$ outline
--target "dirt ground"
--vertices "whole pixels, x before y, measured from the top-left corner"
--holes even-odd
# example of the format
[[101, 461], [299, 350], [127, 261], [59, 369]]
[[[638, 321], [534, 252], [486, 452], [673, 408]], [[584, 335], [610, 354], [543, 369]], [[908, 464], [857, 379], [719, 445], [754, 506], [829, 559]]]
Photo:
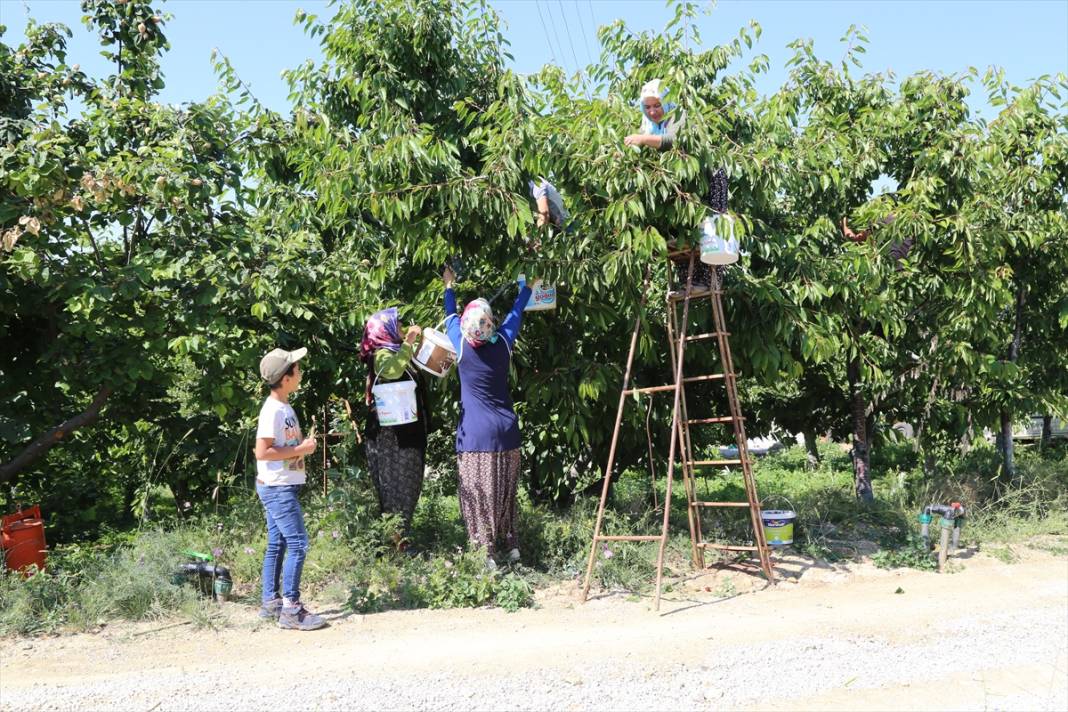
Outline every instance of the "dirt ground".
[[[711, 570], [675, 586], [655, 612], [649, 598], [602, 593], [583, 605], [573, 584], [538, 593], [538, 607], [511, 614], [495, 609], [391, 612], [363, 616], [327, 609], [331, 627], [314, 633], [283, 631], [255, 620], [254, 609], [225, 603], [232, 625], [217, 632], [169, 622], [108, 627], [94, 634], [0, 641], [0, 709], [248, 709], [279, 704], [279, 708], [598, 709], [1068, 709], [1068, 558], [1021, 546], [1017, 563], [1007, 564], [980, 553], [964, 552], [948, 574], [903, 570], [883, 571], [867, 563], [816, 565], [801, 557], [776, 555], [781, 582], [772, 587], [744, 570]], [[296, 688], [286, 671], [301, 677]]]

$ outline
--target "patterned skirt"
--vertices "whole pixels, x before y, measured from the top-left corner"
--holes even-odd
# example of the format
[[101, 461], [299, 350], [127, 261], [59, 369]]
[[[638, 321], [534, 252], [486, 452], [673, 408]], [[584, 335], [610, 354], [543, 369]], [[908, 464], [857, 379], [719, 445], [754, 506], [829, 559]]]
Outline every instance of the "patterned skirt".
[[470, 542], [478, 546], [484, 546], [490, 554], [495, 553], [497, 541], [503, 540], [507, 551], [519, 546], [516, 528], [516, 499], [520, 468], [520, 453], [519, 448], [507, 451], [487, 452], [458, 452], [460, 506]]
[[413, 514], [420, 495], [423, 482], [427, 441], [426, 429], [422, 413], [418, 421], [405, 425], [381, 427], [373, 409], [368, 418], [365, 434], [365, 445], [370, 475], [383, 513], [395, 513], [401, 515], [404, 527], [403, 534], [408, 535]]

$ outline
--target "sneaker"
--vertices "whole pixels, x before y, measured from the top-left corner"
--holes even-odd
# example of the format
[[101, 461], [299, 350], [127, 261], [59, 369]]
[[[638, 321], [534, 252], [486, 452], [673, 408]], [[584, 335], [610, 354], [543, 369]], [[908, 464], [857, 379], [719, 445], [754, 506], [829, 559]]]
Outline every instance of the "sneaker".
[[521, 560], [521, 554], [519, 548], [512, 548], [507, 555], [507, 559], [508, 563], [512, 564], [517, 563]]
[[260, 619], [268, 620], [272, 619], [277, 620], [282, 610], [283, 603], [281, 598], [274, 598], [263, 602], [258, 614]]
[[280, 613], [278, 620], [278, 624], [279, 628], [307, 631], [323, 628], [327, 625], [326, 621], [320, 616], [313, 614], [306, 609], [302, 604], [298, 603], [297, 605], [291, 608], [283, 608]]

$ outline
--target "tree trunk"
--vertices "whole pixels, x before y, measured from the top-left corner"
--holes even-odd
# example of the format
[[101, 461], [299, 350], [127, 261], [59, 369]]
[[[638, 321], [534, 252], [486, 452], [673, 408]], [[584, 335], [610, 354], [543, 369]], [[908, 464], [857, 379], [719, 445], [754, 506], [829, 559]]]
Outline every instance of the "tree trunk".
[[1048, 447], [1052, 438], [1052, 415], [1044, 415], [1042, 419], [1043, 420], [1040, 444], [1041, 449], [1044, 450]]
[[935, 476], [938, 465], [938, 461], [935, 454], [931, 449], [924, 450], [923, 459], [923, 466], [925, 477], [929, 480]]
[[973, 417], [970, 409], [966, 415], [967, 421], [966, 426], [958, 441], [959, 449], [962, 456], [970, 452], [974, 438], [974, 430]]
[[110, 387], [104, 386], [97, 393], [88, 408], [84, 411], [62, 423], [46, 433], [38, 437], [10, 461], [0, 466], [0, 483], [5, 483], [26, 467], [44, 455], [52, 448], [73, 432], [94, 422], [98, 419], [100, 412], [111, 392]]
[[847, 374], [850, 390], [850, 407], [853, 437], [851, 457], [853, 462], [856, 497], [865, 502], [870, 502], [874, 500], [870, 471], [870, 442], [868, 436], [867, 406], [860, 382], [860, 357], [858, 356], [850, 360], [847, 369]]
[[807, 460], [809, 468], [816, 469], [822, 461], [818, 451], [818, 442], [815, 430], [811, 425], [806, 425], [803, 429], [802, 433], [805, 443], [807, 454]]
[[1008, 412], [1003, 410], [1000, 414], [1000, 430], [998, 439], [1003, 458], [1003, 476], [1010, 479], [1015, 478], [1014, 448], [1012, 428], [1012, 417]]
[[[1009, 479], [1014, 479], [1016, 474], [1014, 458], [1014, 450], [1012, 434], [1013, 413], [1006, 409], [1002, 409], [1000, 413], [1000, 442], [1003, 458], [1003, 476]], [[1025, 289], [1022, 284], [1017, 287], [1015, 305], [1013, 336], [1008, 349], [1007, 358], [1008, 362], [1015, 363], [1018, 359], [1022, 337], [1023, 306], [1025, 301]]]

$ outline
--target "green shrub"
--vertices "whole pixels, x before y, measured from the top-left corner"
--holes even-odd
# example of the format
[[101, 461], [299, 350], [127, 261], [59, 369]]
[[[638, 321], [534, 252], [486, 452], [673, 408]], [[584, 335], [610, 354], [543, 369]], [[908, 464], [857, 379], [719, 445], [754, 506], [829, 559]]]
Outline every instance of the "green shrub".
[[521, 608], [532, 606], [533, 600], [533, 587], [525, 580], [519, 576], [509, 573], [498, 580], [495, 593], [495, 605], [509, 612], [514, 612]]
[[897, 568], [910, 568], [929, 571], [937, 569], [937, 563], [932, 552], [926, 547], [918, 536], [909, 536], [903, 545], [894, 548], [878, 550], [872, 557], [873, 563], [880, 568], [888, 569]]
[[[535, 504], [522, 492], [518, 504], [523, 565], [488, 572], [483, 551], [463, 551], [467, 538], [456, 497], [439, 477], [428, 479], [414, 519], [412, 538], [424, 554], [412, 556], [398, 552], [399, 519], [380, 516], [364, 471], [344, 465], [332, 471], [330, 495], [309, 486], [302, 498], [311, 544], [304, 570], [303, 590], [310, 599], [336, 601], [352, 611], [497, 605], [509, 611], [533, 604], [533, 588], [562, 580], [577, 582], [585, 575], [598, 499], [585, 496], [564, 510]], [[822, 445], [823, 463], [808, 470], [805, 449], [796, 447], [756, 461], [754, 471], [763, 505], [796, 509], [795, 550], [826, 559], [857, 555], [860, 540], [875, 542], [880, 549], [872, 558], [878, 566], [933, 569], [935, 559], [917, 546], [917, 514], [925, 503], [960, 499], [968, 508], [963, 545], [1010, 543], [1036, 535], [1068, 534], [1068, 448], [1020, 448], [1017, 482], [1006, 484], [998, 478], [996, 453], [983, 444], [958, 460], [947, 459], [930, 475], [917, 468], [877, 473], [877, 502], [866, 506], [854, 499], [849, 459], [835, 446]], [[12, 574], [0, 575], [0, 634], [28, 635], [63, 629], [84, 630], [115, 620], [143, 620], [178, 615], [199, 625], [214, 626], [226, 623], [220, 608], [189, 586], [175, 586], [170, 575], [189, 549], [214, 553], [218, 562], [231, 570], [237, 603], [258, 606], [265, 529], [262, 507], [253, 492], [234, 492], [217, 513], [174, 523], [171, 528], [109, 532], [93, 543], [67, 544], [52, 549], [47, 570], [28, 579]], [[596, 550], [593, 586], [645, 594], [655, 581], [656, 542], [605, 542]], [[625, 471], [615, 484], [603, 525], [604, 534], [657, 534], [661, 529], [663, 509], [654, 507], [648, 472]], [[690, 549], [684, 490], [676, 479], [670, 516], [671, 533], [665, 553], [665, 587], [690, 568]], [[702, 530], [709, 541], [748, 542], [753, 537], [747, 511], [703, 511]], [[698, 497], [715, 500], [744, 499], [744, 488], [737, 474], [713, 472], [697, 481]], [[899, 452], [881, 461], [894, 468], [910, 464], [907, 455]], [[664, 477], [657, 480], [657, 502], [663, 505]]]
[[516, 573], [502, 574], [498, 571], [485, 568], [486, 554], [483, 549], [436, 557], [427, 561], [400, 555], [381, 559], [355, 573], [356, 581], [351, 587], [346, 605], [349, 609], [363, 613], [376, 612], [396, 608], [441, 608], [476, 607], [494, 603], [510, 611], [531, 605], [533, 601], [533, 591], [531, 585]]

